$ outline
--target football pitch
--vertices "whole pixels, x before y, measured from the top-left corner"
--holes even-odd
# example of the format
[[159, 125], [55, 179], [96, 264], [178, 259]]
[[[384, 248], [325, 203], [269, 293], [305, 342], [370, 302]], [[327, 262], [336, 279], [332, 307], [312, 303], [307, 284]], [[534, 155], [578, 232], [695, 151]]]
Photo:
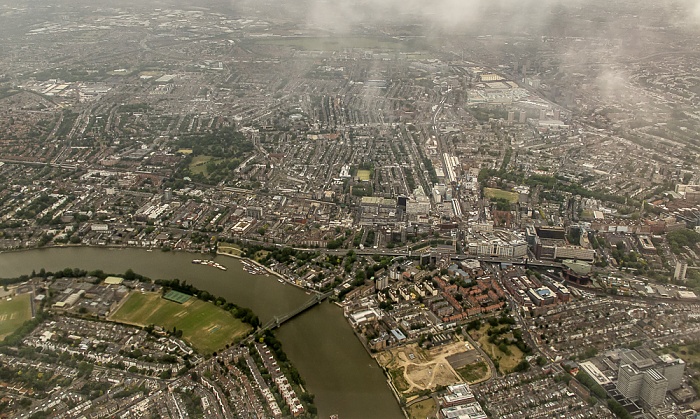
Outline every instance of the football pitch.
[[510, 203], [513, 204], [518, 202], [519, 194], [515, 192], [511, 192], [499, 189], [489, 188], [484, 188], [484, 195], [489, 198], [498, 199], [502, 199], [506, 200]]
[[210, 354], [223, 348], [227, 343], [231, 343], [244, 336], [251, 330], [250, 326], [235, 318], [229, 313], [211, 303], [206, 302], [193, 298], [183, 304], [178, 303], [161, 298], [160, 293], [150, 293], [132, 292], [124, 303], [109, 319], [113, 321], [142, 326], [151, 324], [162, 327], [167, 330], [172, 331], [173, 327], [183, 331], [183, 339], [201, 354]]
[[30, 294], [26, 293], [13, 297], [9, 300], [6, 299], [0, 300], [0, 341], [12, 333], [17, 329], [26, 321], [32, 318]]
[[371, 171], [369, 170], [358, 170], [357, 175], [361, 181], [367, 181], [371, 180]]

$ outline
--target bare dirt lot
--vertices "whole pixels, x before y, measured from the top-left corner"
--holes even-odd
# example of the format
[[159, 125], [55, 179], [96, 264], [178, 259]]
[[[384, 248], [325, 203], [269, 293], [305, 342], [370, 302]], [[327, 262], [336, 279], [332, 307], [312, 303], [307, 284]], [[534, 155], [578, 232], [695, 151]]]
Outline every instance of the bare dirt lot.
[[428, 349], [421, 348], [416, 344], [412, 344], [387, 350], [376, 356], [379, 363], [387, 369], [397, 390], [404, 395], [408, 396], [427, 389], [435, 389], [438, 385], [446, 386], [463, 381], [448, 358], [460, 368], [471, 363], [479, 362], [481, 359], [478, 353], [468, 342], [459, 341]]

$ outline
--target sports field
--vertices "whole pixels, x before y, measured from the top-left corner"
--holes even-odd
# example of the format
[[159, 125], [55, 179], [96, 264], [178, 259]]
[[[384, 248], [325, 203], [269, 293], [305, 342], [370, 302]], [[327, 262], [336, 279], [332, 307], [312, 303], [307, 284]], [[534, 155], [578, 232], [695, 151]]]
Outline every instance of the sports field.
[[501, 199], [505, 199], [511, 203], [518, 203], [519, 194], [515, 192], [511, 192], [499, 189], [489, 188], [484, 188], [484, 195], [489, 198]]
[[148, 293], [132, 292], [124, 303], [109, 319], [113, 321], [142, 326], [151, 324], [160, 326], [167, 330], [171, 330], [175, 327], [183, 332], [183, 339], [193, 346], [200, 354], [208, 354], [223, 349], [227, 343], [231, 343], [244, 336], [251, 330], [250, 326], [233, 317], [231, 314], [212, 304], [193, 298], [183, 304], [179, 304], [162, 298], [159, 293]]
[[163, 297], [167, 300], [175, 302], [179, 304], [183, 304], [187, 302], [193, 296], [186, 294], [177, 291], [171, 290], [166, 293]]
[[0, 300], [0, 341], [12, 333], [17, 329], [26, 321], [32, 319], [30, 294], [26, 293], [13, 297], [9, 301], [5, 299]]
[[367, 181], [371, 180], [371, 171], [369, 170], [358, 170], [357, 175], [361, 181]]

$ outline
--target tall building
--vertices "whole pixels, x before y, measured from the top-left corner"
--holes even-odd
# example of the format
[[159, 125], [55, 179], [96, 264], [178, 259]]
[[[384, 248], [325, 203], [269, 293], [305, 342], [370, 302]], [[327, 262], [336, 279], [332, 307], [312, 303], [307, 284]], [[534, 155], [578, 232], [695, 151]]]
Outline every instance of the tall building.
[[625, 397], [631, 400], [637, 400], [639, 397], [641, 387], [643, 379], [643, 374], [638, 370], [632, 366], [628, 365], [621, 365], [618, 372], [618, 379], [617, 388]]
[[660, 356], [662, 362], [662, 366], [657, 366], [668, 381], [668, 390], [674, 390], [680, 388], [686, 364], [682, 359], [676, 358], [669, 354], [664, 354]]
[[641, 370], [632, 365], [621, 365], [618, 372], [618, 380], [617, 387], [620, 392], [627, 398], [634, 401], [640, 400], [650, 406], [655, 406], [660, 404], [664, 401], [665, 394], [668, 389], [668, 381], [660, 372], [653, 368]]
[[648, 405], [651, 406], [655, 406], [663, 403], [668, 386], [668, 380], [655, 369], [648, 369], [644, 373], [643, 383], [640, 390], [640, 399]]
[[666, 391], [680, 388], [685, 367], [685, 362], [670, 355], [657, 356], [648, 350], [626, 350], [620, 353], [620, 366], [618, 372], [617, 388], [624, 396], [631, 400], [640, 400], [648, 406], [655, 406], [661, 404], [664, 400]]
[[246, 210], [246, 216], [251, 217], [257, 219], [262, 219], [264, 215], [264, 212], [262, 207], [247, 207]]
[[526, 123], [527, 115], [528, 114], [524, 111], [520, 111], [519, 116], [519, 123], [522, 124]]
[[678, 261], [676, 264], [674, 274], [674, 280], [681, 282], [685, 282], [686, 278], [687, 268], [688, 265], [686, 261]]
[[375, 289], [378, 291], [382, 290], [388, 287], [388, 283], [389, 279], [387, 275], [382, 275], [376, 278], [375, 279]]

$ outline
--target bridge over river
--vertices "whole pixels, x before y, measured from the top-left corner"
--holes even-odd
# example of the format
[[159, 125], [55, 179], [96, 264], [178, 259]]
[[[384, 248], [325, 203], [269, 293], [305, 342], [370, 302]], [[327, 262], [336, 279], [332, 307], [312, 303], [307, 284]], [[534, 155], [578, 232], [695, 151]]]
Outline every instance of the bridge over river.
[[279, 327], [286, 322], [289, 321], [305, 312], [316, 305], [321, 303], [335, 293], [332, 290], [325, 293], [319, 293], [315, 295], [299, 307], [289, 312], [279, 316], [275, 316], [262, 326], [259, 331], [264, 332], [268, 330], [272, 330]]

